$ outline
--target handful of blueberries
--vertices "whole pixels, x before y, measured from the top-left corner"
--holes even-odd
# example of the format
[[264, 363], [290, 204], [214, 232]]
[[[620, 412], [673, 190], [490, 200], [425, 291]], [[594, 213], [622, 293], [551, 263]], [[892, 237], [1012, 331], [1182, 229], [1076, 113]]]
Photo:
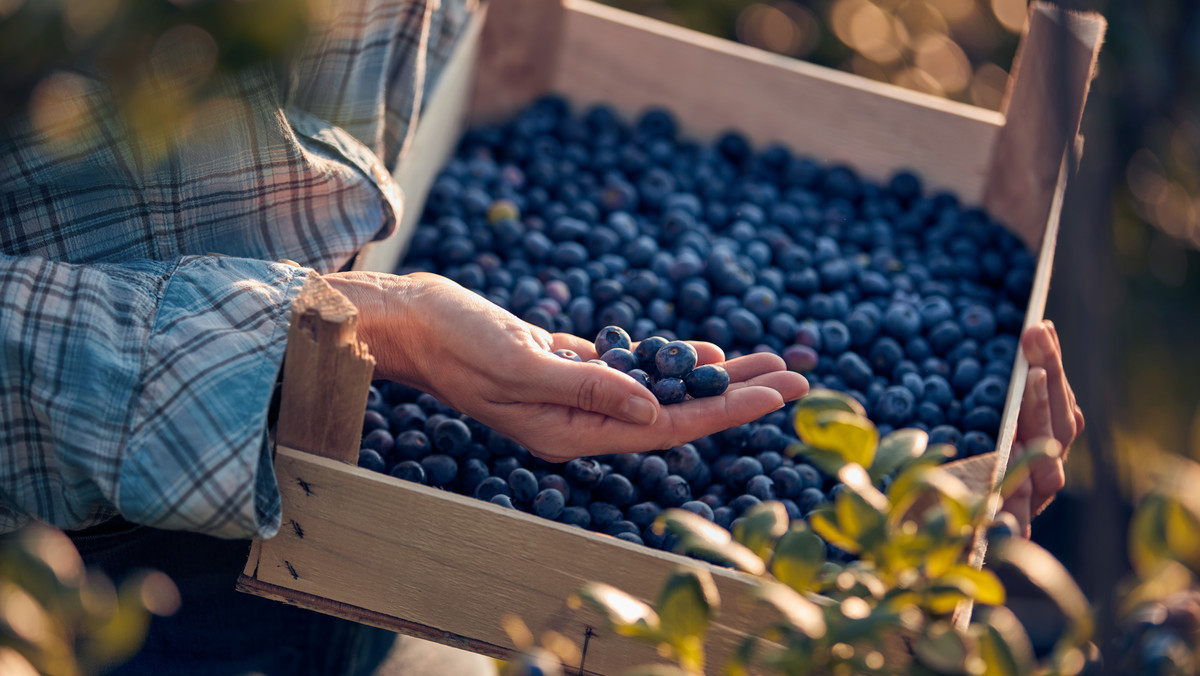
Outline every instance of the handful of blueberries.
[[[591, 361], [616, 369], [627, 374], [652, 391], [661, 404], [672, 404], [681, 402], [689, 396], [696, 398], [718, 396], [724, 393], [730, 382], [728, 373], [723, 367], [714, 364], [698, 365], [698, 356], [694, 347], [682, 340], [669, 340], [660, 336], [650, 336], [633, 347], [630, 335], [622, 327], [606, 326], [599, 331], [594, 343], [599, 358]], [[561, 349], [555, 352], [558, 356], [577, 361], [583, 361], [573, 350]]]

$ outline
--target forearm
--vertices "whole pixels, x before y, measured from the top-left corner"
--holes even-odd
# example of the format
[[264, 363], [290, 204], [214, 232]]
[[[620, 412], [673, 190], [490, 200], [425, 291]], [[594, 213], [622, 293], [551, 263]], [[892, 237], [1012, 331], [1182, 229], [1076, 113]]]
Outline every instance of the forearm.
[[165, 528], [194, 530], [227, 537], [268, 536], [278, 524], [278, 500], [265, 443], [265, 413], [286, 340], [288, 307], [307, 271], [287, 266], [235, 258], [191, 257], [171, 262], [136, 261], [121, 265], [78, 266], [28, 257], [0, 257], [0, 335], [6, 367], [0, 372], [0, 447], [5, 448], [0, 483], [0, 530], [12, 530], [30, 517], [74, 529], [118, 512], [130, 520]]

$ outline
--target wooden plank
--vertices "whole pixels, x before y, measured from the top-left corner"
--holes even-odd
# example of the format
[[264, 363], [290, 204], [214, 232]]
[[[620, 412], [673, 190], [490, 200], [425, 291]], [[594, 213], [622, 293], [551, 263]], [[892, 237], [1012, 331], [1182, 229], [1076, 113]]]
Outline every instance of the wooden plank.
[[564, 8], [559, 0], [489, 0], [488, 19], [482, 35], [469, 119], [476, 121], [503, 119], [549, 89], [564, 38], [563, 31]]
[[419, 222], [428, 193], [439, 172], [451, 158], [463, 131], [473, 79], [473, 70], [478, 54], [479, 38], [486, 18], [484, 9], [475, 12], [465, 27], [457, 45], [445, 65], [439, 80], [421, 116], [410, 148], [391, 170], [403, 197], [403, 212], [396, 229], [388, 238], [366, 245], [356, 258], [353, 269], [393, 273], [402, 258], [412, 234]]
[[1085, 103], [1106, 27], [1106, 20], [1098, 14], [1071, 12], [1043, 2], [1035, 2], [1031, 6], [1026, 28], [1018, 49], [1004, 103], [1005, 123], [996, 138], [983, 198], [985, 209], [1023, 239], [1034, 251], [1040, 243], [1052, 202], [1055, 198], [1064, 152], [1075, 145]]
[[564, 601], [587, 581], [607, 582], [651, 603], [666, 575], [680, 565], [700, 566], [711, 570], [723, 602], [707, 647], [713, 664], [722, 664], [747, 630], [766, 620], [746, 601], [747, 577], [729, 570], [469, 498], [282, 447], [277, 452], [276, 469], [284, 507], [284, 526], [276, 537], [262, 543], [255, 581], [243, 579], [242, 588], [253, 593], [260, 583], [277, 596], [325, 612], [363, 619], [395, 630], [501, 657], [516, 650], [500, 625], [504, 613], [511, 612], [529, 624], [535, 635], [552, 628], [581, 645], [591, 627], [585, 666], [590, 673], [613, 673], [632, 665], [657, 660], [654, 650], [610, 633], [594, 611], [568, 609]]
[[666, 106], [677, 114], [687, 133], [705, 140], [735, 126], [760, 147], [774, 141], [823, 161], [849, 163], [870, 179], [885, 180], [898, 168], [917, 168], [929, 188], [955, 191], [966, 204], [980, 201], [993, 141], [1004, 119], [999, 113], [935, 97], [777, 55], [584, 0], [567, 0], [564, 42], [552, 88], [580, 106], [604, 101], [633, 116], [650, 106]]
[[365, 346], [356, 338], [357, 308], [318, 275], [312, 273], [306, 281], [293, 305], [284, 365], [280, 409], [275, 435], [278, 444], [354, 464], [357, 460], [363, 417], [375, 362]]

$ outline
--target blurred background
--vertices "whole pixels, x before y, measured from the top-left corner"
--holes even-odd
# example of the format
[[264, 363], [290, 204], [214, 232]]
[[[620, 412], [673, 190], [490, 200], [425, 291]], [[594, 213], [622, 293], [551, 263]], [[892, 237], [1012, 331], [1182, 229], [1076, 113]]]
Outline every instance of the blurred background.
[[[1200, 458], [1200, 121], [1200, 4], [1192, 0], [1077, 1], [1056, 3], [1067, 8], [1101, 13], [1108, 21], [1107, 37], [1083, 119], [1084, 148], [1079, 173], [1070, 178], [1046, 315], [1059, 327], [1067, 371], [1088, 422], [1085, 434], [1072, 450], [1065, 493], [1034, 523], [1033, 537], [1066, 565], [1102, 612], [1127, 568], [1125, 546], [1128, 513], [1136, 496], [1176, 457]], [[608, 4], [753, 46], [878, 80], [998, 111], [1028, 7], [1023, 0], [610, 0]]]

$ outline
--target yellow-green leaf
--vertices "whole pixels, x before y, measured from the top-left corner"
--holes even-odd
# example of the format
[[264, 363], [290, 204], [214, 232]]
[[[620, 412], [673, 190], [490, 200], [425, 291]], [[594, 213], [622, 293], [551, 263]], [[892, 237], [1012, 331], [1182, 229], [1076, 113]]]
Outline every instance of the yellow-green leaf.
[[796, 402], [793, 411], [793, 423], [798, 436], [804, 438], [800, 432], [801, 426], [808, 427], [812, 425], [817, 415], [829, 411], [838, 411], [866, 417], [866, 411], [858, 400], [839, 391], [825, 388], [813, 388], [809, 393]]
[[874, 462], [869, 468], [872, 480], [876, 481], [885, 476], [900, 470], [908, 463], [922, 456], [928, 447], [928, 434], [922, 430], [915, 428], [904, 428], [892, 432], [886, 435], [880, 440]]
[[1021, 622], [1011, 610], [1003, 606], [977, 606], [973, 611], [972, 617], [973, 627], [979, 638], [981, 656], [985, 666], [985, 672], [980, 676], [1023, 676], [1032, 672], [1034, 657], [1032, 644]]
[[768, 581], [758, 587], [755, 593], [758, 598], [778, 611], [788, 623], [800, 633], [814, 639], [823, 637], [826, 632], [826, 624], [822, 608], [789, 586], [780, 583]]
[[779, 581], [800, 592], [809, 591], [813, 589], [817, 574], [826, 560], [826, 551], [824, 542], [802, 521], [796, 521], [777, 542], [770, 565], [771, 572]]
[[708, 543], [714, 546], [731, 542], [732, 536], [728, 531], [703, 517], [686, 510], [675, 508], [664, 510], [655, 520], [654, 526], [660, 533], [665, 528], [681, 540], [686, 539], [691, 541]]
[[1130, 560], [1137, 575], [1144, 578], [1158, 569], [1169, 556], [1169, 550], [1164, 530], [1165, 514], [1167, 498], [1159, 493], [1152, 493], [1144, 497], [1130, 521], [1128, 544]]
[[979, 603], [991, 605], [1003, 605], [1005, 601], [1005, 590], [1003, 585], [993, 572], [989, 570], [979, 570], [965, 564], [958, 564], [941, 574], [935, 581], [940, 584], [953, 585], [975, 601]]
[[738, 542], [732, 541], [717, 544], [707, 540], [694, 540], [685, 536], [679, 540], [676, 550], [702, 560], [719, 565], [726, 566], [754, 575], [761, 575], [766, 572], [766, 566], [762, 559], [748, 548]]
[[810, 513], [808, 517], [809, 523], [815, 532], [823, 538], [826, 542], [850, 553], [857, 554], [860, 550], [858, 542], [854, 536], [843, 531], [835, 520], [836, 516], [832, 508], [822, 507]]
[[707, 631], [709, 618], [713, 609], [719, 606], [719, 597], [711, 574], [705, 569], [697, 567], [679, 568], [671, 573], [661, 588], [656, 606], [662, 632], [673, 640], [688, 637], [702, 637]]
[[913, 646], [914, 653], [921, 664], [939, 673], [948, 674], [964, 673], [967, 662], [975, 652], [964, 637], [956, 632], [948, 622], [935, 622], [915, 642]]
[[733, 534], [734, 539], [745, 546], [762, 559], [769, 558], [771, 550], [776, 540], [788, 531], [789, 518], [783, 503], [772, 500], [763, 502], [748, 509], [742, 516], [734, 527]]
[[1090, 604], [1068, 571], [1054, 556], [1033, 542], [1018, 538], [1008, 538], [994, 543], [990, 548], [989, 558], [995, 563], [1004, 563], [1014, 567], [1039, 588], [1059, 607], [1070, 623], [1065, 639], [1079, 643], [1090, 639], [1093, 628]]
[[613, 628], [622, 635], [631, 636], [647, 635], [653, 632], [657, 632], [660, 627], [660, 618], [650, 606], [627, 593], [611, 585], [597, 582], [589, 582], [567, 601], [573, 607], [579, 607], [581, 601], [601, 612]]
[[1195, 572], [1200, 573], [1200, 516], [1189, 509], [1187, 504], [1179, 500], [1171, 499], [1166, 502], [1163, 513], [1165, 538], [1168, 549], [1173, 557], [1190, 568]]
[[873, 462], [878, 440], [878, 430], [868, 418], [857, 414], [834, 410], [819, 412], [815, 416], [802, 418], [798, 416], [797, 432], [802, 440], [809, 445], [839, 454], [847, 462], [853, 462], [868, 468]]

